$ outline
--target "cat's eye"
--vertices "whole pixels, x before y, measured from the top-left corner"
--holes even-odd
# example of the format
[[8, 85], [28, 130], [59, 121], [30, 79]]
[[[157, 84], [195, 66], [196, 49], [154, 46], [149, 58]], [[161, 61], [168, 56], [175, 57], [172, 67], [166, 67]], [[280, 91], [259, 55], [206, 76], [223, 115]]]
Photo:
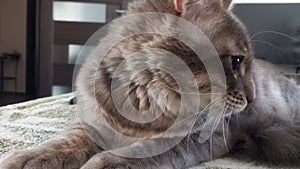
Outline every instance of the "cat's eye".
[[234, 70], [238, 70], [243, 60], [243, 56], [232, 56], [232, 69]]

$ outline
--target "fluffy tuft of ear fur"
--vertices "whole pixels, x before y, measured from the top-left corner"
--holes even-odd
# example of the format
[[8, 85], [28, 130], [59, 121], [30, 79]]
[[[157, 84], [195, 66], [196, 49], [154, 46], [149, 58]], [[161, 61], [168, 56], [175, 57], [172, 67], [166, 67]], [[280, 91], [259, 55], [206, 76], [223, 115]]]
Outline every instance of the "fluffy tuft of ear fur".
[[174, 2], [175, 8], [177, 12], [182, 13], [183, 11], [183, 1], [185, 0], [174, 0]]

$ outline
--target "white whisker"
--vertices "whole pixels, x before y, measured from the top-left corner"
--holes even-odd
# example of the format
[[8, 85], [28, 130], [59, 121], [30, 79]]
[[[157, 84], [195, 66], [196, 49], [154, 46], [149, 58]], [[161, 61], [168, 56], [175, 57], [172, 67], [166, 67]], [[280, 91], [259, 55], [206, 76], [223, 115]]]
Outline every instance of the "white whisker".
[[259, 32], [253, 35], [250, 39], [251, 40], [259, 35], [264, 34], [269, 34], [267, 33], [272, 34], [276, 34], [287, 38], [291, 39], [295, 41], [299, 41], [299, 39], [297, 39], [289, 35], [275, 31], [262, 31], [260, 32]]
[[227, 152], [229, 152], [229, 148], [228, 147], [226, 134], [225, 129], [225, 117], [227, 109], [227, 106], [226, 106], [222, 114], [223, 114], [222, 117], [223, 122], [222, 123], [222, 128], [223, 136], [225, 147]]
[[279, 59], [283, 59], [284, 61], [284, 58], [282, 54], [281, 55], [282, 50], [278, 47], [272, 43], [266, 41], [260, 40], [252, 40], [252, 42], [256, 43], [254, 42], [265, 44], [271, 47], [276, 49], [277, 50], [276, 54], [281, 58]]
[[188, 148], [190, 136], [194, 131], [194, 129], [196, 126], [196, 124], [199, 120], [203, 112], [204, 113], [207, 111], [205, 110], [209, 110], [212, 105], [216, 103], [220, 100], [222, 100], [222, 98], [217, 98], [215, 99], [208, 104], [204, 109], [199, 112], [200, 113], [194, 114], [197, 116], [196, 119], [192, 125], [192, 128], [190, 132], [188, 133], [187, 138], [187, 150]]
[[180, 91], [169, 86], [161, 82], [160, 83], [160, 84], [175, 92], [182, 94], [187, 94], [202, 95], [213, 95], [211, 94], [216, 95], [224, 95], [224, 93], [214, 93], [210, 92], [206, 93], [195, 92], [197, 93], [190, 92], [186, 92]]
[[240, 114], [238, 112], [236, 116], [238, 128], [240, 128], [240, 123], [239, 118]]
[[[213, 135], [218, 126], [219, 123], [222, 117], [223, 113], [219, 113], [221, 114], [218, 114], [213, 124], [210, 136], [211, 140], [210, 138], [210, 152], [211, 160], [213, 160]], [[223, 110], [224, 112], [224, 109]]]
[[[227, 124], [226, 132], [227, 134], [227, 139], [228, 141], [229, 130], [229, 126], [231, 119], [232, 116], [232, 112], [230, 112], [229, 117]], [[227, 106], [227, 108], [228, 108], [228, 107]]]
[[280, 51], [281, 51], [281, 49], [272, 43], [266, 41], [260, 40], [250, 40], [253, 42], [263, 43], [275, 48], [276, 49]]

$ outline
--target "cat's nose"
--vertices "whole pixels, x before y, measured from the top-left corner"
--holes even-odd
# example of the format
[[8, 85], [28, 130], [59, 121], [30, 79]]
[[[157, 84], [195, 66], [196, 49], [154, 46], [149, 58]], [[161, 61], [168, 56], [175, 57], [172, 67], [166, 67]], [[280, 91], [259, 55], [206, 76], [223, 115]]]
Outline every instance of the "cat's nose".
[[243, 94], [239, 91], [237, 91], [239, 90], [233, 91], [233, 94], [237, 96], [237, 95], [241, 95]]
[[248, 104], [253, 102], [255, 98], [255, 96], [247, 96], [246, 98], [248, 102]]

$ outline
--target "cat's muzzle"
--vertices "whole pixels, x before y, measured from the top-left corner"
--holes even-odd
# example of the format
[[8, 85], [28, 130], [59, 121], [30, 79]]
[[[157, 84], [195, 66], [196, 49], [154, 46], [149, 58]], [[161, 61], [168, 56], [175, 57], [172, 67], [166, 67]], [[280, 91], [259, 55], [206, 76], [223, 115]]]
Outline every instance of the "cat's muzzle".
[[238, 113], [244, 110], [248, 103], [245, 95], [244, 92], [238, 91], [231, 91], [227, 93], [226, 100], [226, 106], [228, 110], [228, 112], [233, 113]]

